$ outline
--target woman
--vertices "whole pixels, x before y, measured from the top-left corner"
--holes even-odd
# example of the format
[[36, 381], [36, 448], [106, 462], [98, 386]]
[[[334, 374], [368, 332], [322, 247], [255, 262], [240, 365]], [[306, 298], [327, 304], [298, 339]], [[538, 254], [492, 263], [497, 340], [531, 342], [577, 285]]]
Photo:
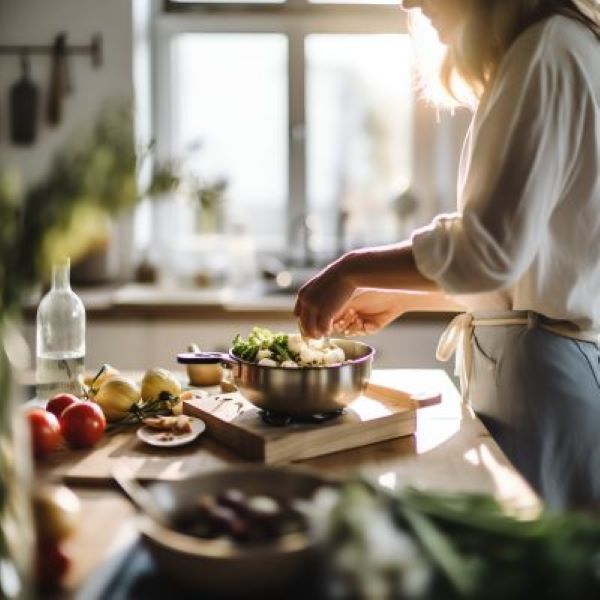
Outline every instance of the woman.
[[458, 185], [458, 213], [436, 217], [431, 225], [415, 232], [409, 242], [350, 252], [327, 267], [300, 290], [295, 310], [305, 334], [318, 337], [334, 329], [354, 334], [375, 332], [408, 310], [464, 308], [441, 339], [437, 355], [446, 359], [457, 349], [462, 391], [510, 459], [552, 507], [600, 506], [600, 159], [600, 8], [597, 0], [409, 0], [404, 6], [421, 8], [448, 47], [442, 78], [450, 90], [459, 79], [468, 85], [479, 101], [463, 150]]

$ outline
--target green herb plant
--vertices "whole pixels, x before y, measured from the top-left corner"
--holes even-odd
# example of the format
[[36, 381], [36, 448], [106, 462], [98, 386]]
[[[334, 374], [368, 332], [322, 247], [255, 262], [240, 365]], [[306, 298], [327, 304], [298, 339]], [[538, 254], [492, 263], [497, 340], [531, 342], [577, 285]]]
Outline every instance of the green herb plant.
[[46, 176], [24, 193], [20, 191], [15, 173], [3, 169], [0, 179], [0, 313], [18, 310], [23, 294], [34, 284], [42, 280], [54, 263], [68, 256], [74, 261], [81, 256], [101, 237], [105, 236], [109, 215], [132, 208], [138, 200], [137, 179], [138, 158], [134, 142], [132, 114], [128, 106], [119, 104], [106, 107], [91, 128], [84, 133], [72, 138], [54, 157]]

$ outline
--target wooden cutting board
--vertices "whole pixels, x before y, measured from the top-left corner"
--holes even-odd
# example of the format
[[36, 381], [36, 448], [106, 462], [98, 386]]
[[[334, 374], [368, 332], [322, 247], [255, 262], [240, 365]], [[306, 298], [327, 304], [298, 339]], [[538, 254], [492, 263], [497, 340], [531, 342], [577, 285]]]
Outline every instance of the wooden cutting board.
[[[214, 468], [249, 459], [271, 462], [288, 462], [321, 455], [415, 433], [415, 408], [439, 402], [444, 380], [424, 380], [422, 372], [397, 371], [389, 372], [375, 372], [377, 383], [411, 390], [411, 394], [399, 389], [390, 395], [389, 389], [383, 396], [377, 385], [369, 385], [369, 397], [357, 400], [353, 410], [339, 420], [317, 425], [296, 425], [283, 429], [266, 426], [256, 417], [256, 409], [237, 395], [216, 394], [216, 387], [206, 389], [202, 395], [213, 399], [225, 396], [242, 403], [245, 415], [241, 419], [246, 427], [239, 427], [238, 415], [233, 416], [231, 424], [220, 418], [221, 412], [204, 414], [203, 418], [207, 424], [207, 432], [190, 444], [172, 449], [154, 448], [145, 444], [136, 437], [135, 426], [105, 434], [99, 443], [93, 449], [75, 450], [64, 447], [37, 464], [37, 477], [63, 480], [75, 484], [103, 485], [112, 480], [112, 468], [116, 462], [124, 462], [140, 481], [164, 481], [184, 479], [206, 469]], [[190, 402], [185, 411], [202, 410], [203, 403]], [[240, 443], [249, 444], [250, 453], [245, 453], [239, 448]], [[215, 408], [213, 403], [205, 408]]]
[[217, 442], [202, 435], [196, 440], [184, 446], [172, 448], [158, 448], [150, 446], [139, 440], [136, 435], [136, 426], [105, 434], [101, 440], [94, 448], [77, 450], [64, 447], [54, 452], [45, 459], [36, 464], [37, 477], [64, 481], [68, 483], [82, 485], [104, 485], [112, 480], [112, 469], [116, 463], [123, 463], [141, 481], [173, 481], [187, 478], [207, 469], [222, 467], [241, 460], [235, 453]]
[[201, 418], [206, 422], [208, 435], [244, 457], [270, 464], [284, 463], [310, 458], [413, 434], [416, 430], [416, 411], [419, 405], [407, 394], [399, 391], [395, 398], [387, 398], [379, 394], [374, 397], [363, 395], [352, 403], [339, 418], [316, 424], [294, 423], [281, 428], [264, 423], [257, 408], [246, 400], [239, 393], [210, 395], [202, 395], [184, 403], [184, 413]]

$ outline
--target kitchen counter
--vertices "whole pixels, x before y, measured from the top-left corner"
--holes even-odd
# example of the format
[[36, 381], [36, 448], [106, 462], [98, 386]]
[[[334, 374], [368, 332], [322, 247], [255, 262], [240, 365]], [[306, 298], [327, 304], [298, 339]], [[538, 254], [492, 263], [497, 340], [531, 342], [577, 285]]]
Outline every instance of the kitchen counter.
[[[152, 285], [129, 284], [119, 287], [82, 288], [77, 290], [85, 305], [87, 317], [87, 343], [86, 366], [92, 371], [104, 363], [116, 365], [121, 369], [136, 369], [140, 365], [160, 365], [166, 368], [173, 368], [175, 354], [185, 350], [191, 342], [197, 343], [202, 349], [223, 351], [227, 349], [235, 335], [248, 333], [254, 325], [258, 325], [278, 331], [293, 331], [298, 328], [293, 312], [294, 295], [267, 293], [258, 282], [253, 286], [234, 291], [230, 289], [174, 289]], [[451, 373], [452, 366], [436, 362], [435, 349], [440, 336], [453, 315], [442, 313], [409, 313], [367, 340], [377, 349], [376, 366], [383, 368], [407, 367], [430, 368], [445, 368]], [[25, 336], [31, 348], [35, 348], [35, 319], [37, 298], [32, 298], [25, 311]]]
[[[535, 514], [541, 505], [538, 497], [513, 467], [470, 408], [462, 403], [458, 391], [442, 370], [415, 370], [393, 369], [375, 371], [373, 379], [379, 383], [412, 390], [425, 380], [429, 389], [433, 385], [442, 392], [442, 404], [418, 410], [416, 435], [393, 440], [308, 460], [301, 463], [330, 475], [342, 477], [358, 471], [385, 487], [394, 490], [409, 485], [424, 489], [463, 492], [476, 492], [492, 494], [509, 510], [524, 515]], [[82, 500], [84, 517], [81, 526], [69, 546], [75, 562], [66, 582], [65, 598], [74, 596], [84, 588], [89, 594], [90, 577], [108, 560], [115, 557], [136, 539], [132, 516], [133, 510], [127, 500], [107, 483], [92, 487], [79, 484], [72, 487]], [[202, 439], [194, 448], [199, 468], [241, 461], [211, 439]], [[61, 478], [65, 472], [58, 463], [40, 468], [40, 477]], [[176, 473], [182, 457], [174, 452], [171, 466]], [[146, 469], [143, 460], [138, 465], [138, 473]], [[150, 462], [157, 459], [149, 454], [146, 460]], [[92, 451], [82, 451], [81, 460], [85, 455]]]
[[[181, 320], [197, 318], [259, 319], [270, 318], [289, 318], [295, 302], [295, 294], [268, 292], [258, 281], [256, 284], [240, 289], [226, 287], [220, 288], [179, 288], [162, 285], [132, 283], [121, 286], [105, 286], [74, 289], [85, 305], [88, 319], [99, 320], [158, 319]], [[412, 313], [406, 317], [410, 320], [447, 320], [451, 316], [447, 313]], [[39, 297], [32, 297], [25, 307], [25, 315], [27, 320], [35, 319]]]

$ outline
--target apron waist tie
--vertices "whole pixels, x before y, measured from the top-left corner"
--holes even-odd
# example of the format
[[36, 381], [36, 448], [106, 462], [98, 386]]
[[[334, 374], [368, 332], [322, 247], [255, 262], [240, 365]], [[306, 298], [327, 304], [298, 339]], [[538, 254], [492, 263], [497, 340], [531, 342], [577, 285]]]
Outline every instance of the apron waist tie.
[[488, 326], [496, 327], [522, 325], [530, 329], [538, 327], [564, 337], [598, 344], [600, 337], [599, 332], [591, 330], [587, 331], [578, 329], [573, 323], [564, 321], [551, 322], [545, 321], [541, 315], [532, 311], [518, 311], [508, 312], [500, 312], [495, 316], [491, 313], [462, 313], [453, 318], [441, 336], [437, 347], [436, 358], [443, 362], [447, 362], [452, 356], [456, 354], [456, 363], [455, 374], [459, 377], [462, 397], [464, 401], [469, 401], [468, 388], [473, 358], [473, 348], [472, 339], [475, 327]]

